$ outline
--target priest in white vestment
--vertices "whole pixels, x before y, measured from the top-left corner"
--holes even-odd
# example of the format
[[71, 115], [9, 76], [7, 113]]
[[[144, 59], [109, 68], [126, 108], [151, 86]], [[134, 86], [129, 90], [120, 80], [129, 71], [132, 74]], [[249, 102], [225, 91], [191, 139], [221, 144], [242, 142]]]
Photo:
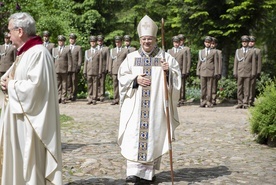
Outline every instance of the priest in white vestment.
[[120, 102], [121, 110], [118, 143], [121, 148], [121, 153], [127, 160], [127, 175], [126, 182], [145, 184], [150, 183], [155, 180], [155, 169], [159, 169], [161, 156], [169, 151], [169, 145], [168, 132], [166, 118], [166, 103], [164, 81], [164, 75], [166, 75], [167, 87], [169, 94], [169, 100], [168, 100], [171, 130], [171, 135], [173, 138], [175, 129], [179, 124], [177, 109], [177, 103], [179, 96], [179, 92], [181, 85], [181, 73], [177, 61], [169, 54], [159, 49], [156, 42], [156, 38], [158, 27], [150, 17], [146, 16], [140, 22], [137, 29], [140, 39], [140, 46], [139, 50], [129, 53], [119, 68], [118, 74], [120, 97]]
[[0, 99], [1, 107], [0, 134], [0, 140], [2, 156], [2, 162], [1, 185], [62, 185], [62, 172], [61, 149], [60, 127], [56, 75], [53, 60], [47, 48], [42, 45], [42, 40], [36, 33], [35, 21], [28, 13], [16, 13], [10, 16], [8, 27], [13, 45], [15, 45], [18, 51], [16, 60], [9, 70], [1, 77], [1, 85]]

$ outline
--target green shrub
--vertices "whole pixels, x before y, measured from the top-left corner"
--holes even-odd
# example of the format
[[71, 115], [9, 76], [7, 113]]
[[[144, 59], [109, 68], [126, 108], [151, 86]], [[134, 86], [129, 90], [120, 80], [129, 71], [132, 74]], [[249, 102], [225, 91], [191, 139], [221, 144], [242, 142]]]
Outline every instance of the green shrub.
[[113, 99], [114, 95], [113, 88], [113, 82], [112, 77], [108, 74], [106, 77], [105, 83], [106, 85], [105, 84], [106, 90], [106, 92], [105, 97], [106, 95], [109, 99]]
[[[78, 87], [78, 91], [77, 98], [79, 99], [83, 99], [87, 98], [87, 80], [84, 78], [82, 70], [81, 71], [78, 75], [79, 79]], [[105, 88], [106, 92], [105, 96], [109, 98], [110, 99], [114, 98], [113, 97], [113, 84], [111, 76], [108, 73], [106, 76], [105, 84]]]
[[186, 97], [186, 100], [191, 100], [192, 98], [195, 102], [196, 101], [200, 100], [201, 93], [199, 88], [192, 87], [188, 87], [187, 89], [186, 87], [186, 95], [185, 93]]
[[273, 81], [270, 77], [270, 75], [266, 73], [264, 73], [262, 72], [260, 77], [261, 78], [257, 79], [256, 84], [256, 96], [257, 96], [262, 93], [264, 92], [265, 88], [265, 84], [270, 83]]
[[87, 93], [88, 95], [87, 91], [86, 89], [86, 91], [82, 91], [77, 94], [77, 99], [86, 99], [87, 97]]
[[235, 79], [232, 79], [228, 78], [228, 79], [223, 77], [223, 78], [218, 81], [218, 88], [217, 93], [218, 99], [222, 101], [222, 100], [229, 99], [236, 99], [237, 97], [237, 84]]
[[275, 80], [270, 82], [270, 81], [266, 82], [266, 84], [264, 90], [257, 99], [255, 103], [255, 106], [250, 108], [249, 110], [251, 115], [249, 119], [251, 127], [251, 133], [256, 134], [256, 138], [257, 142], [261, 143], [265, 143], [269, 140], [273, 141], [274, 140], [276, 139], [276, 91], [276, 85]]
[[83, 75], [83, 65], [79, 74], [78, 72], [78, 80], [79, 78], [78, 87], [78, 91], [77, 98], [80, 99], [85, 99], [87, 96], [87, 82]]
[[200, 90], [200, 78], [199, 78], [196, 76], [191, 76], [191, 75], [187, 78], [186, 83], [186, 87], [185, 98], [187, 101], [191, 100], [196, 101], [200, 100], [201, 93]]

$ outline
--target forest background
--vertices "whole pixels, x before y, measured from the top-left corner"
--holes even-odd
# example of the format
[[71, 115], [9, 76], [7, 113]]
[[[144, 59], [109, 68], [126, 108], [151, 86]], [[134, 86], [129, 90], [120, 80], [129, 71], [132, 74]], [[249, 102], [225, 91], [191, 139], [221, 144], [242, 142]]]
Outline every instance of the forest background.
[[[275, 78], [276, 64], [275, 60], [276, 56], [275, 48], [276, 44], [276, 0], [149, 0], [145, 1], [141, 0], [20, 0], [8, 0], [0, 2], [0, 16], [1, 20], [0, 25], [1, 32], [0, 39], [3, 40], [3, 34], [7, 29], [7, 19], [12, 13], [19, 12], [28, 12], [33, 16], [37, 23], [37, 32], [40, 36], [45, 29], [51, 32], [51, 42], [57, 43], [57, 36], [62, 34], [68, 38], [70, 33], [74, 33], [78, 36], [77, 40], [77, 44], [82, 46], [83, 52], [90, 47], [88, 41], [89, 35], [97, 35], [101, 34], [105, 36], [105, 46], [114, 47], [114, 36], [129, 34], [132, 38], [132, 45], [139, 48], [139, 41], [136, 29], [139, 22], [142, 17], [147, 14], [161, 27], [161, 19], [164, 18], [165, 22], [165, 48], [168, 49], [172, 47], [171, 37], [182, 32], [186, 37], [186, 41], [185, 45], [191, 48], [192, 56], [192, 66], [187, 85], [187, 99], [195, 96], [199, 97], [199, 80], [195, 74], [196, 65], [198, 58], [198, 50], [204, 48], [203, 41], [204, 37], [209, 35], [217, 38], [219, 42], [217, 48], [222, 50], [223, 54], [223, 77], [219, 84], [219, 94], [220, 98], [235, 98], [236, 88], [236, 84], [232, 75], [235, 50], [241, 47], [240, 37], [243, 35], [254, 35], [257, 39], [256, 46], [262, 50], [262, 74], [258, 84], [258, 90], [260, 93], [263, 82]], [[81, 78], [79, 86], [81, 91], [85, 94], [85, 80]], [[108, 78], [108, 84], [107, 90], [112, 92], [111, 82]], [[161, 35], [159, 30], [158, 37], [159, 45], [161, 48]]]

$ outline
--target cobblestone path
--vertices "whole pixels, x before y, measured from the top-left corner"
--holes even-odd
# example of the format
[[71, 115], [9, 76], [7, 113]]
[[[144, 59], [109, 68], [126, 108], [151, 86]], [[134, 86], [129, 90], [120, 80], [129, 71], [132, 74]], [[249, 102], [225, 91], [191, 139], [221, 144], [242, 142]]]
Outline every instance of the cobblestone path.
[[[248, 119], [248, 110], [239, 109], [235, 109], [233, 104], [222, 104], [212, 108], [201, 108], [196, 104], [191, 104], [178, 108], [181, 124], [176, 131], [176, 140], [173, 144], [174, 180], [174, 185], [191, 185], [195, 184], [214, 185], [235, 185], [239, 184], [258, 185], [276, 185], [276, 148], [271, 148], [264, 145], [260, 145], [255, 142], [250, 130]], [[74, 118], [74, 121], [63, 123], [61, 132], [62, 136], [64, 183], [67, 185], [121, 185], [125, 184], [126, 170], [126, 162], [120, 153], [120, 149], [117, 144], [117, 137], [119, 121], [119, 105], [111, 106], [109, 101], [93, 105], [87, 105], [85, 101], [77, 101], [77, 102], [60, 105], [60, 113]], [[169, 155], [165, 154], [162, 159], [161, 170], [156, 173], [157, 179], [155, 184], [162, 185], [167, 185], [171, 184], [169, 159]]]

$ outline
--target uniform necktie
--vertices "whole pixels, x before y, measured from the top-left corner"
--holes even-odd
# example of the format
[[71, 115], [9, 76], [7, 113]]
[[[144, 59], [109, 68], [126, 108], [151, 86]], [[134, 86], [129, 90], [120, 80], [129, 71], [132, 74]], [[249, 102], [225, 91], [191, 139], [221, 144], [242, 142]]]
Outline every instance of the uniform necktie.
[[243, 48], [243, 53], [246, 54], [247, 52], [247, 48]]
[[206, 55], [207, 57], [210, 52], [210, 48], [207, 48], [206, 51]]
[[60, 55], [62, 51], [62, 47], [59, 47], [58, 55], [59, 54]]
[[117, 48], [117, 52], [118, 54], [121, 50], [121, 48]]
[[5, 52], [8, 50], [9, 46], [10, 45], [5, 45]]
[[91, 48], [91, 53], [94, 54], [95, 54], [96, 50], [96, 48]]

